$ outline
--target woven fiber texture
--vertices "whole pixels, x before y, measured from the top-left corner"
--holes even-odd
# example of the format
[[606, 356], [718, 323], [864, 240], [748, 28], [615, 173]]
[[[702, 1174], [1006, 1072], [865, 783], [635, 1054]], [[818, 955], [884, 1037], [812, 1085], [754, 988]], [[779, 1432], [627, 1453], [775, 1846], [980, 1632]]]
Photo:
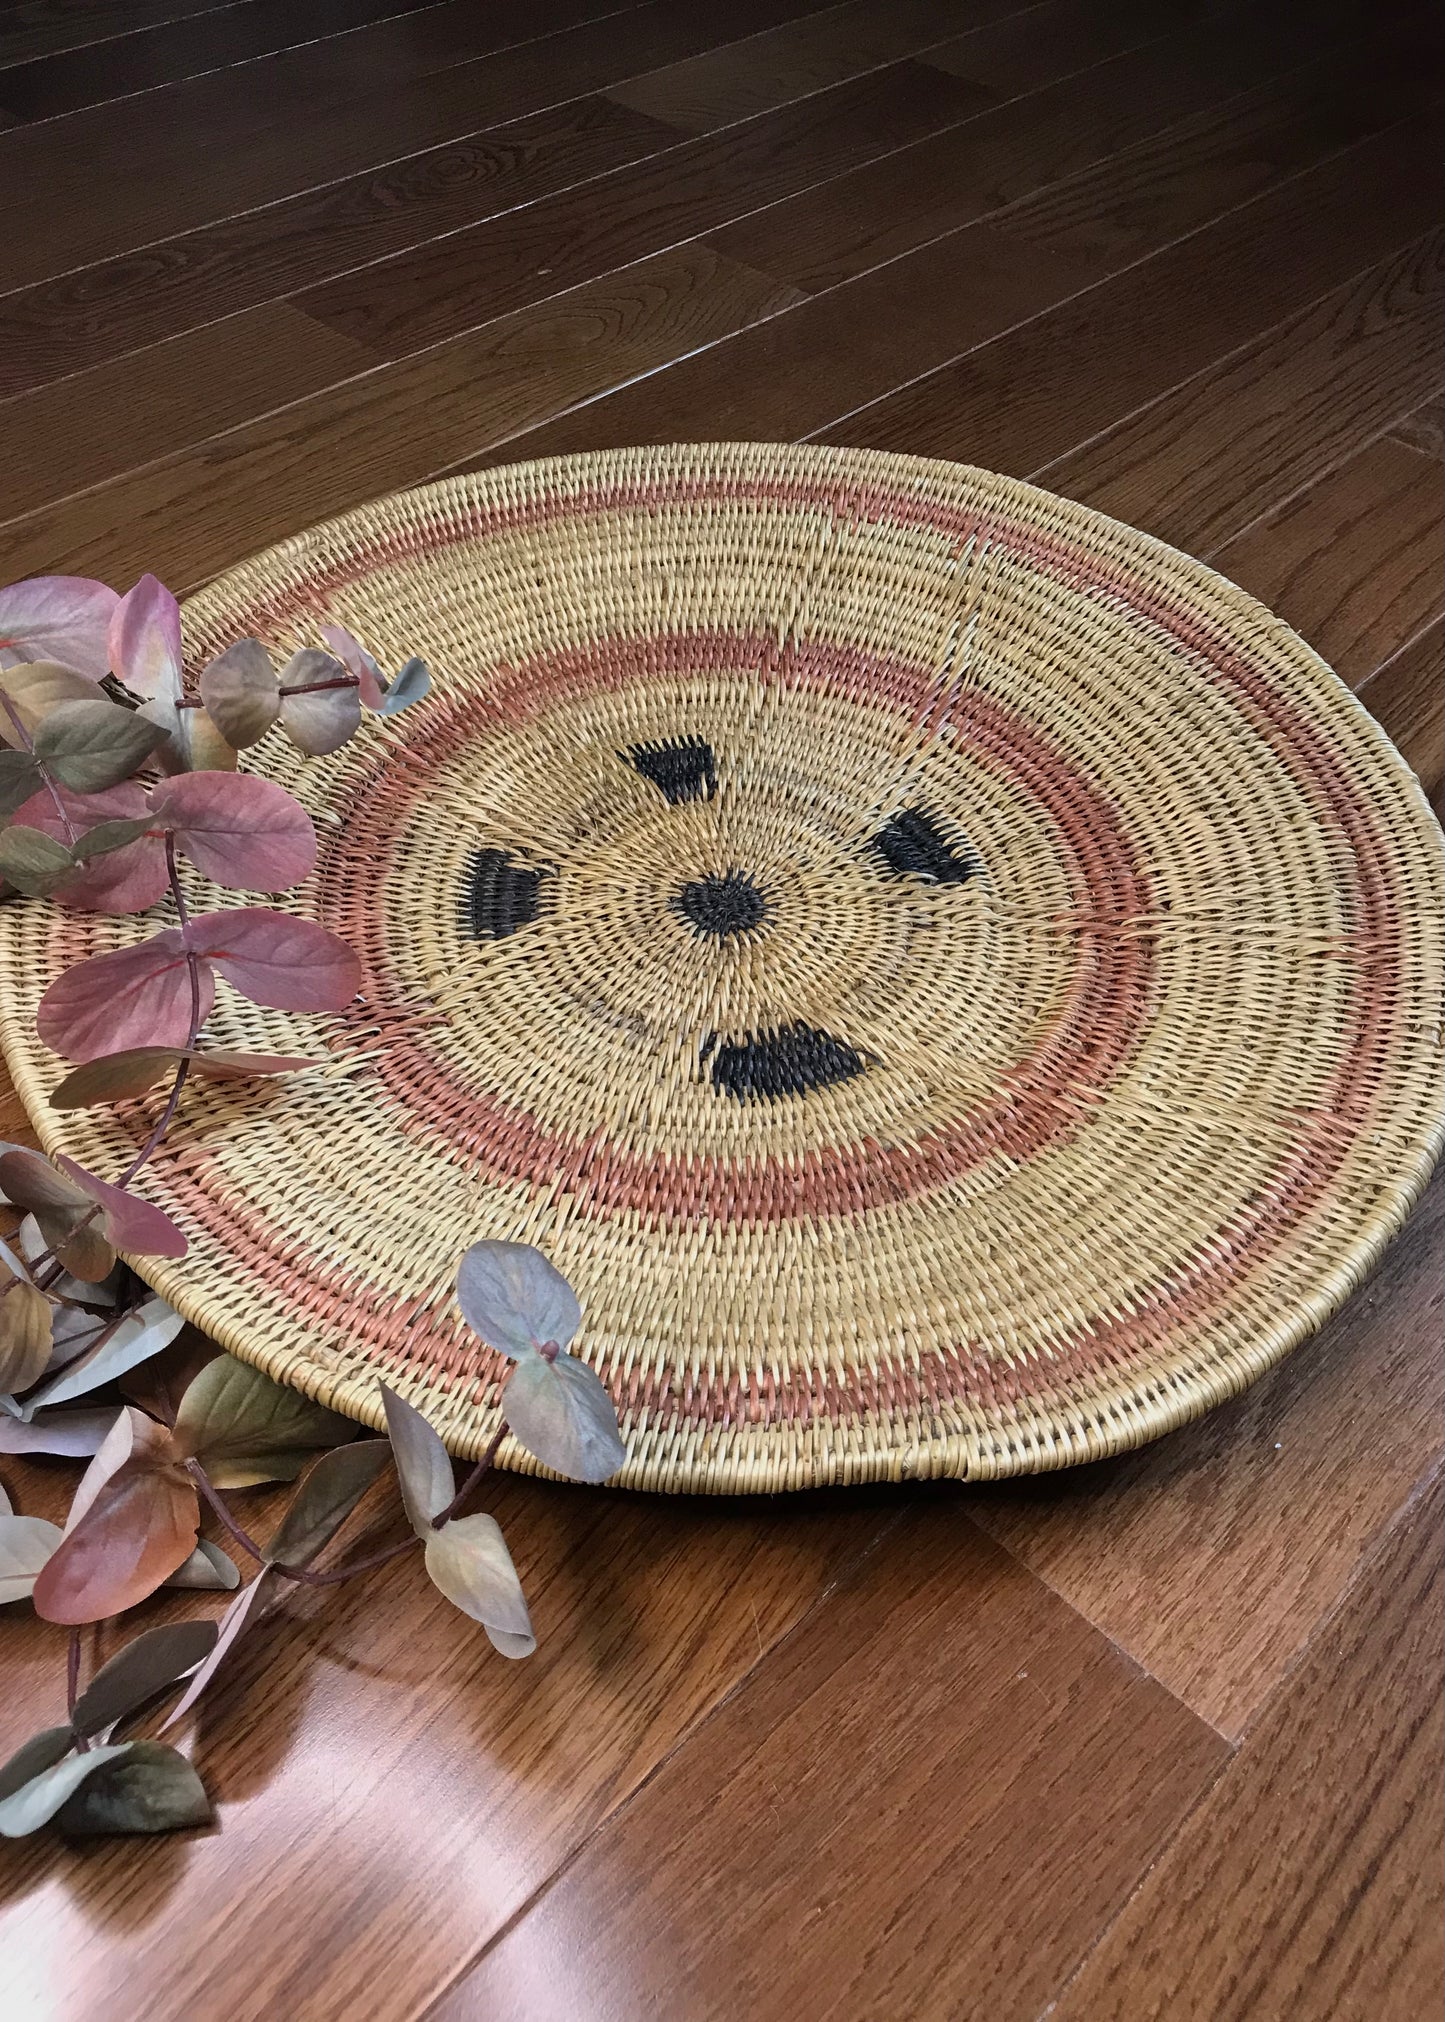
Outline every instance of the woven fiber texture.
[[[464, 1329], [451, 1294], [460, 1252], [485, 1235], [538, 1243], [577, 1286], [585, 1313], [578, 1346], [613, 1391], [630, 1449], [624, 1484], [715, 1491], [1047, 1469], [1138, 1445], [1237, 1391], [1309, 1335], [1367, 1274], [1424, 1183], [1441, 1142], [1442, 836], [1410, 771], [1345, 687], [1286, 626], [1205, 567], [1128, 528], [1024, 485], [953, 464], [813, 447], [698, 445], [544, 461], [422, 488], [321, 526], [227, 575], [185, 609], [190, 667], [253, 631], [283, 655], [338, 617], [392, 664], [417, 651], [435, 671], [431, 698], [325, 760], [304, 760], [274, 733], [253, 759], [309, 806], [323, 842], [320, 872], [280, 903], [343, 934], [365, 964], [360, 1000], [329, 1022], [254, 1009], [222, 988], [212, 1043], [320, 1057], [318, 1069], [276, 1084], [195, 1083], [144, 1188], [192, 1233], [189, 1258], [142, 1273], [227, 1348], [375, 1424], [381, 1376], [428, 1408], [457, 1453], [476, 1454], [496, 1423], [501, 1362]], [[122, 1167], [160, 1101], [60, 1117], [43, 1103], [64, 1069], [33, 1036], [34, 1002], [58, 968], [155, 930], [30, 902], [0, 908], [5, 1053], [46, 1144], [106, 1173]], [[227, 902], [194, 877], [197, 906]]]

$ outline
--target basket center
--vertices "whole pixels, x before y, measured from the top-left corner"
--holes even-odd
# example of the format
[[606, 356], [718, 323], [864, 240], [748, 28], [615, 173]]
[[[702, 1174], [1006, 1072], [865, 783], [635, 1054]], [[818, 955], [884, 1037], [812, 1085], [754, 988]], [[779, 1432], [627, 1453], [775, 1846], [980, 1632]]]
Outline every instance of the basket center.
[[710, 874], [684, 883], [670, 904], [687, 920], [697, 934], [722, 939], [747, 932], [761, 925], [769, 911], [767, 898], [751, 877], [740, 871], [732, 870], [723, 875]]

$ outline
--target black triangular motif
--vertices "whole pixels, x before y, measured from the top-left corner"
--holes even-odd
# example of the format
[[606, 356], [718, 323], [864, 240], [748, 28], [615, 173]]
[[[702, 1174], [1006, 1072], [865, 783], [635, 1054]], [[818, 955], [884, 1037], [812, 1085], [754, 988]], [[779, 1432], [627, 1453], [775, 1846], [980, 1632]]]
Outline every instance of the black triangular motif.
[[701, 739], [687, 737], [634, 746], [620, 755], [640, 774], [656, 785], [670, 803], [677, 804], [686, 801], [713, 797], [717, 789], [714, 753], [710, 745]]
[[950, 837], [939, 818], [924, 806], [896, 812], [869, 841], [869, 846], [895, 875], [920, 877], [934, 883], [961, 883], [984, 870], [982, 859], [964, 837]]
[[481, 939], [503, 938], [537, 918], [542, 872], [513, 862], [504, 850], [489, 848], [478, 851], [471, 860], [466, 899], [466, 920], [473, 937]]

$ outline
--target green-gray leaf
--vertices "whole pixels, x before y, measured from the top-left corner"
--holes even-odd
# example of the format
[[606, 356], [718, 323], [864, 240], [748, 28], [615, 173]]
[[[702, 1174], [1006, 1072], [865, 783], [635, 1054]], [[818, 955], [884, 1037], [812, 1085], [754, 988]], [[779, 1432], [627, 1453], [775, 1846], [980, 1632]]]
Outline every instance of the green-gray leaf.
[[273, 1380], [226, 1353], [210, 1361], [193, 1380], [181, 1400], [174, 1429], [176, 1449], [182, 1458], [198, 1458], [216, 1487], [243, 1487], [269, 1480], [293, 1478], [305, 1464], [309, 1450], [340, 1444], [354, 1434], [354, 1423]]
[[536, 1247], [521, 1243], [487, 1240], [471, 1245], [460, 1260], [457, 1285], [458, 1302], [469, 1325], [491, 1346], [515, 1360], [529, 1356], [543, 1343], [565, 1348], [577, 1332], [581, 1318], [580, 1304], [567, 1280]]
[[210, 1825], [213, 1811], [206, 1791], [190, 1762], [175, 1749], [152, 1739], [129, 1743], [128, 1750], [86, 1781], [62, 1806], [55, 1821], [62, 1832], [74, 1836], [160, 1833]]
[[75, 867], [70, 850], [40, 830], [27, 827], [12, 827], [0, 832], [0, 875], [26, 896], [46, 896], [73, 873]]
[[34, 735], [36, 757], [68, 788], [82, 794], [102, 791], [129, 777], [164, 742], [165, 731], [135, 712], [102, 699], [63, 702], [51, 710]]
[[163, 1582], [163, 1587], [196, 1590], [234, 1590], [240, 1586], [240, 1570], [226, 1553], [211, 1541], [203, 1538], [199, 1540], [196, 1549], [180, 1568]]
[[387, 716], [395, 715], [422, 699], [431, 691], [431, 677], [426, 661], [413, 656], [403, 666], [387, 687], [378, 713]]
[[482, 1624], [499, 1653], [515, 1659], [531, 1655], [536, 1646], [525, 1599], [500, 1527], [492, 1517], [484, 1513], [455, 1519], [427, 1535], [425, 1559], [428, 1573], [441, 1592], [464, 1613]]
[[626, 1454], [611, 1399], [594, 1372], [587, 1365], [564, 1353], [551, 1360], [535, 1354], [515, 1364], [503, 1391], [502, 1408], [513, 1435], [543, 1464], [566, 1478], [588, 1482], [606, 1481], [625, 1462]]
[[34, 1777], [0, 1801], [0, 1836], [13, 1839], [26, 1836], [48, 1822], [84, 1782], [107, 1763], [123, 1755], [136, 1744], [123, 1743], [92, 1749], [86, 1753], [69, 1756]]
[[452, 1502], [456, 1488], [451, 1463], [440, 1437], [424, 1416], [385, 1384], [381, 1386], [389, 1436], [396, 1461], [400, 1487], [406, 1513], [417, 1535], [427, 1540], [432, 1534], [432, 1520]]
[[89, 1736], [109, 1728], [201, 1663], [217, 1641], [217, 1626], [211, 1621], [192, 1621], [154, 1627], [133, 1639], [98, 1671], [75, 1705], [71, 1721], [76, 1733]]
[[39, 1731], [24, 1743], [0, 1769], [0, 1800], [5, 1799], [58, 1762], [70, 1751], [74, 1739], [72, 1731], [67, 1725]]
[[18, 750], [0, 749], [0, 820], [6, 819], [42, 786], [42, 772], [30, 752]]
[[327, 1544], [392, 1457], [392, 1447], [386, 1439], [357, 1441], [324, 1454], [311, 1466], [267, 1547], [266, 1558], [278, 1565], [305, 1568]]
[[94, 825], [79, 836], [71, 848], [75, 862], [84, 862], [127, 846], [157, 827], [155, 817], [147, 816], [109, 820]]

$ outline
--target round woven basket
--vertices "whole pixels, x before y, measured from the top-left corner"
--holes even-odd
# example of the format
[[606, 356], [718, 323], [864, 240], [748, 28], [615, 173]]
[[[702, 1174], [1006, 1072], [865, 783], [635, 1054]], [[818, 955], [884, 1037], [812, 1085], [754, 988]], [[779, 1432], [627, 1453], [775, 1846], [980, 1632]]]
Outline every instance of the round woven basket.
[[[670, 1490], [769, 1490], [881, 1477], [998, 1476], [1086, 1460], [1144, 1442], [1238, 1390], [1311, 1333], [1362, 1279], [1420, 1191], [1441, 1143], [1442, 838], [1413, 776], [1355, 699], [1287, 627], [1210, 570], [1129, 528], [1016, 482], [952, 464], [818, 448], [710, 444], [560, 459], [467, 477], [382, 501], [283, 544], [194, 597], [184, 614], [191, 669], [250, 632], [285, 654], [338, 617], [392, 664], [417, 651], [435, 671], [431, 698], [322, 761], [302, 759], [276, 735], [252, 757], [309, 806], [323, 842], [319, 873], [281, 903], [342, 933], [365, 965], [361, 998], [330, 1022], [259, 1010], [222, 991], [214, 1043], [319, 1057], [317, 1069], [278, 1084], [196, 1083], [144, 1185], [192, 1234], [186, 1260], [140, 1267], [162, 1293], [238, 1355], [375, 1424], [380, 1376], [422, 1403], [462, 1455], [491, 1436], [504, 1366], [465, 1329], [451, 1296], [458, 1257], [481, 1236], [533, 1241], [574, 1281], [585, 1313], [578, 1344], [615, 1396], [631, 1456], [618, 1482]], [[64, 1067], [35, 1038], [34, 1003], [57, 969], [155, 930], [30, 902], [0, 909], [4, 1051], [46, 1145], [111, 1173], [145, 1133], [159, 1099], [61, 1117], [44, 1105]], [[198, 906], [228, 902], [194, 879]]]

